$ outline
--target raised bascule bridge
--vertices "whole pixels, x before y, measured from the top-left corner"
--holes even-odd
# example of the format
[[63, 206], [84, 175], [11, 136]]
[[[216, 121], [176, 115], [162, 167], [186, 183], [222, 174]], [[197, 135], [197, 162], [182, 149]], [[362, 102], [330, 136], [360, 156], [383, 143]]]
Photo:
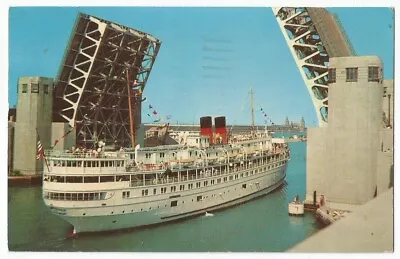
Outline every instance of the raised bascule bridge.
[[303, 79], [308, 90], [316, 110], [320, 126], [326, 126], [328, 121], [328, 70], [329, 58], [336, 57], [355, 56], [356, 54], [337, 16], [330, 13], [325, 8], [285, 7], [272, 8], [281, 30]]
[[[53, 122], [67, 122], [76, 130], [76, 145], [87, 147], [94, 147], [99, 140], [105, 141], [107, 145], [114, 145], [128, 147], [132, 145], [131, 137], [130, 120], [134, 121], [133, 133], [137, 131], [141, 122], [141, 95], [135, 95], [129, 98], [127, 82], [134, 82], [144, 90], [147, 81], [161, 44], [160, 40], [147, 33], [90, 15], [79, 13], [72, 31], [56, 81], [53, 102]], [[328, 118], [328, 63], [330, 57], [353, 56], [355, 53], [338, 19], [323, 8], [287, 7], [278, 7], [272, 9], [302, 77], [309, 92], [316, 110], [320, 126], [326, 126]], [[131, 99], [132, 118], [130, 118], [129, 100]], [[131, 77], [127, 81], [127, 73]]]
[[[133, 132], [137, 131], [141, 122], [141, 109], [142, 95], [139, 93], [144, 89], [160, 47], [161, 41], [149, 34], [112, 22], [90, 15], [79, 13], [69, 40], [56, 81], [53, 98], [53, 122], [67, 122], [76, 132], [76, 146], [94, 147], [99, 140], [105, 141], [106, 144], [126, 147], [131, 146], [131, 137], [130, 120], [134, 121], [135, 128]], [[140, 92], [127, 94], [133, 85], [140, 90]], [[129, 118], [131, 109], [133, 118]]]

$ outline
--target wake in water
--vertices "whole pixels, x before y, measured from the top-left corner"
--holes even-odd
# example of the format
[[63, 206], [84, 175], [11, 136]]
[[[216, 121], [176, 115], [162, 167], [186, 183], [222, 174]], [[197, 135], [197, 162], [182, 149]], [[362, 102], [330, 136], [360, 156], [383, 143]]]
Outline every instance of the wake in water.
[[205, 215], [207, 217], [214, 216], [214, 214], [206, 212]]

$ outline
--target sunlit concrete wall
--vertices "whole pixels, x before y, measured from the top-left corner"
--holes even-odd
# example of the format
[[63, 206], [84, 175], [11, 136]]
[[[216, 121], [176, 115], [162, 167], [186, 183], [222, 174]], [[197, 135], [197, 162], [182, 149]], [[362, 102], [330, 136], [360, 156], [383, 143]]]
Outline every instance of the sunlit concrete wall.
[[16, 116], [17, 120], [15, 124], [14, 147], [14, 170], [19, 170], [21, 174], [29, 175], [38, 174], [43, 171], [43, 166], [42, 161], [36, 160], [37, 144], [38, 139], [36, 131], [37, 129], [42, 144], [45, 149], [50, 147], [51, 135], [52, 107], [53, 83], [53, 79], [44, 77], [21, 77], [18, 82], [18, 100], [16, 112]]
[[307, 172], [306, 183], [306, 200], [314, 202], [314, 190], [316, 194], [317, 201], [319, 201], [320, 195], [324, 193], [327, 188], [329, 188], [329, 182], [325, 179], [329, 178], [330, 170], [329, 166], [330, 160], [327, 153], [327, 144], [328, 140], [327, 131], [327, 127], [323, 127], [319, 128], [308, 128], [307, 133], [307, 159], [306, 168]]
[[[383, 93], [382, 74], [381, 70], [382, 66], [381, 60], [374, 56], [357, 57], [338, 57], [330, 59], [329, 68], [336, 69], [336, 77], [329, 85], [329, 116], [327, 129], [313, 129], [308, 131], [307, 164], [307, 200], [312, 202], [314, 190], [317, 192], [317, 201], [322, 193], [328, 201], [335, 203], [353, 204], [357, 205], [362, 204], [372, 199], [378, 190], [378, 179], [377, 175], [378, 167], [387, 169], [386, 165], [387, 159], [384, 155], [378, 159], [378, 154], [381, 148], [381, 139], [385, 138], [385, 143], [388, 143], [387, 137], [381, 135], [383, 115], [382, 108]], [[368, 66], [378, 66], [380, 80], [368, 80]], [[357, 80], [350, 82], [346, 77], [346, 68], [358, 68]], [[380, 186], [386, 185], [387, 173], [379, 179]]]

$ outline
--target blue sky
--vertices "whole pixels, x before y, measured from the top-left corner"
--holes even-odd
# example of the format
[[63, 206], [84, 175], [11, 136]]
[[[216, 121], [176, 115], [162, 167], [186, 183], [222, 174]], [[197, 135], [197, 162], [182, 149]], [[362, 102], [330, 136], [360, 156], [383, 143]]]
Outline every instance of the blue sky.
[[[83, 12], [122, 24], [151, 34], [161, 40], [162, 44], [144, 93], [147, 98], [142, 116], [144, 122], [149, 122], [147, 105], [151, 103], [162, 116], [172, 115], [172, 123], [198, 123], [198, 117], [205, 115], [226, 115], [228, 123], [249, 124], [251, 120], [248, 93], [251, 86], [255, 91], [256, 124], [263, 124], [263, 117], [258, 108], [263, 108], [274, 123], [283, 123], [287, 115], [291, 121], [299, 121], [303, 115], [308, 126], [317, 126], [316, 114], [310, 97], [273, 14], [271, 8], [240, 8], [150, 7], [72, 7], [18, 7], [9, 9], [9, 107], [16, 104], [16, 88], [18, 78], [22, 76], [39, 76], [56, 77], [66, 45], [78, 12]], [[383, 61], [385, 78], [393, 78], [393, 22], [392, 11], [388, 8], [327, 8], [338, 15], [358, 55], [379, 55]]]

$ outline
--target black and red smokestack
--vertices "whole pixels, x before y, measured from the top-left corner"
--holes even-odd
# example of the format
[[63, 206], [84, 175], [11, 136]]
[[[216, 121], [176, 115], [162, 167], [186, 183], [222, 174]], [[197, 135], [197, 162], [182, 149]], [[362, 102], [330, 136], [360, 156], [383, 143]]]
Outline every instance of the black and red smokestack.
[[210, 144], [213, 143], [213, 138], [212, 123], [212, 119], [210, 116], [200, 117], [200, 134], [203, 136], [208, 136], [209, 138], [209, 142]]
[[226, 124], [226, 120], [224, 116], [219, 116], [221, 117], [215, 117], [214, 119], [215, 125], [214, 123], [215, 129], [215, 143], [220, 144], [226, 144], [227, 142], [227, 133]]

